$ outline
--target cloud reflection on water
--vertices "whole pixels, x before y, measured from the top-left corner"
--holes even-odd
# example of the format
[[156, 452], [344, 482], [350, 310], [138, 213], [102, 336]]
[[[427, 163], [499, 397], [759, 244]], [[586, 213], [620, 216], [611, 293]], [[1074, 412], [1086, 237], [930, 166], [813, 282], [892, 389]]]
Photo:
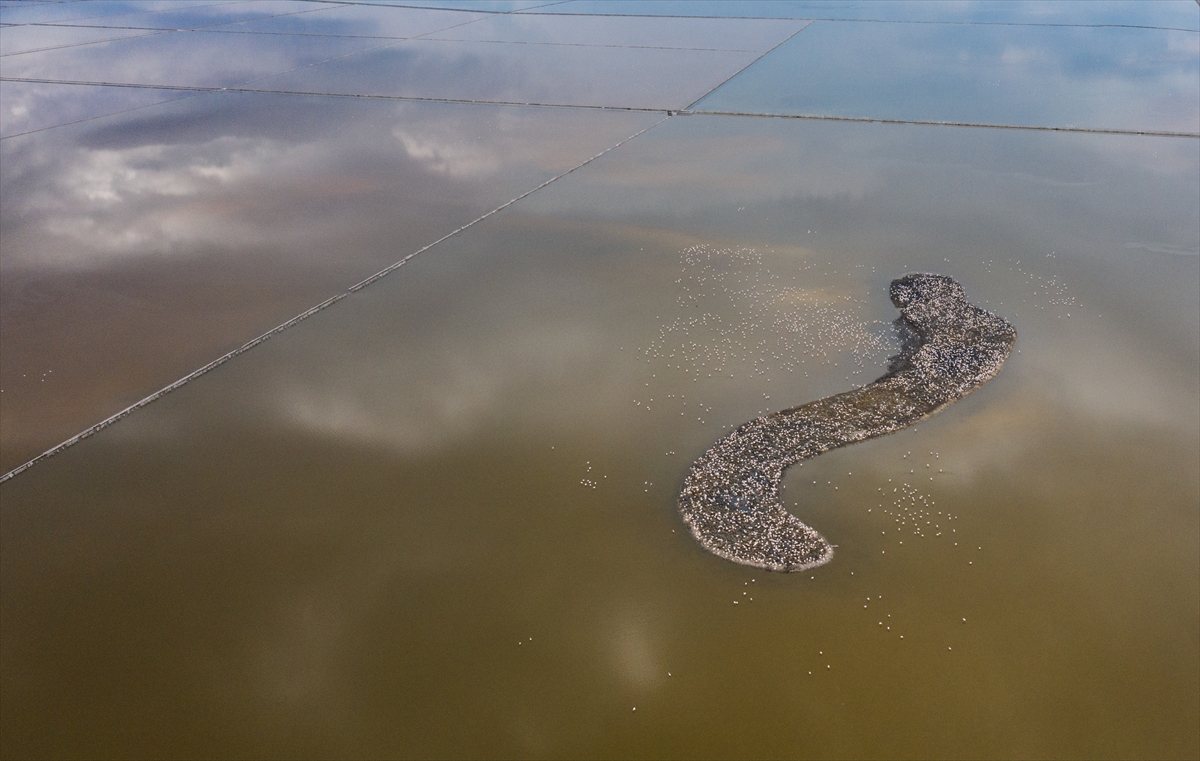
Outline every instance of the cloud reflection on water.
[[[417, 207], [468, 199], [479, 192], [472, 183], [497, 177], [513, 196], [526, 186], [603, 146], [588, 132], [567, 129], [575, 114], [488, 108], [467, 120], [459, 107], [385, 103], [354, 104], [246, 96], [216, 96], [114, 125], [88, 129], [66, 144], [52, 138], [6, 150], [5, 203], [6, 268], [92, 267], [123, 258], [194, 255], [205, 246], [248, 247], [268, 245], [297, 257], [317, 239], [348, 254], [343, 243], [380, 224], [371, 217], [380, 196], [410, 195], [383, 223], [395, 225], [396, 213], [412, 219]], [[636, 117], [586, 117], [586, 121], [612, 123], [615, 141], [624, 122], [633, 130]], [[568, 133], [548, 144], [537, 135]]]
[[[416, 259], [399, 271], [4, 485], [4, 755], [231, 755], [718, 755], [1196, 755], [1196, 468], [1200, 170], [1194, 141], [691, 116], [674, 119]], [[132, 389], [163, 385], [240, 341], [657, 120], [659, 116], [221, 94], [2, 143], [4, 455], [51, 431], [74, 432]], [[830, 474], [800, 501], [842, 543], [837, 563], [817, 578], [758, 578], [752, 608], [743, 570], [705, 556], [680, 529], [672, 506], [690, 455], [752, 415], [841, 391], [856, 381], [846, 326], [894, 319], [886, 283], [907, 269], [947, 272], [1020, 329], [1019, 355], [982, 391], [911, 430], [821, 456], [801, 472]], [[740, 352], [735, 378], [696, 376], [711, 335], [688, 334], [700, 351], [673, 357], [662, 331], [714, 303], [689, 304], [681, 252], [694, 245], [761, 250], [764, 264], [740, 274], [761, 286], [794, 275], [778, 302], [815, 325], [802, 367], [783, 373], [761, 339], [805, 324], [737, 318], [765, 288], [723, 305]], [[940, 450], [949, 474], [920, 486], [955, 516], [956, 536], [883, 544], [880, 511], [866, 512], [885, 479], [913, 475], [906, 449]], [[881, 591], [909, 639], [888, 639], [872, 619]], [[499, 83], [536, 94], [543, 80], [520, 68]], [[465, 77], [492, 58], [445, 57]], [[20, 385], [51, 366], [70, 382]], [[945, 12], [1009, 14], [1011, 6], [954, 7]]]
[[[5, 463], [32, 456], [466, 223], [652, 123], [653, 115], [516, 109], [225, 94], [193, 98], [116, 119], [7, 140], [0, 144], [5, 170], [0, 180], [5, 361], [3, 368]], [[63, 384], [26, 386], [50, 369]]]
[[[840, 126], [790, 122], [742, 122], [694, 116], [675, 120], [524, 205], [525, 218], [491, 231], [487, 246], [472, 233], [445, 245], [441, 256], [407, 274], [468, 294], [470, 325], [444, 329], [422, 319], [418, 301], [404, 308], [408, 316], [372, 316], [370, 303], [303, 327], [336, 352], [270, 371], [273, 406], [281, 420], [412, 453], [449, 447], [522, 420], [566, 432], [588, 427], [590, 419], [641, 430], [631, 402], [648, 396], [628, 355], [604, 372], [595, 352], [655, 346], [660, 337], [648, 329], [640, 337], [614, 331], [599, 304], [625, 301], [629, 312], [662, 328], [671, 326], [679, 284], [662, 293], [609, 283], [608, 268], [644, 273], [631, 279], [648, 283], [678, 279], [680, 253], [694, 243], [748, 245], [773, 254], [747, 277], [767, 282], [772, 271], [863, 303], [863, 316], [886, 323], [896, 316], [882, 289], [891, 278], [912, 270], [948, 272], [962, 278], [972, 296], [1017, 324], [1022, 339], [1005, 377], [1041, 388], [1035, 405], [1061, 405], [1084, 417], [1155, 425], [1185, 434], [1200, 425], [1194, 408], [1195, 378], [1186, 371], [1199, 356], [1194, 255], [1132, 254], [1124, 239], [1140, 229], [1185, 250], [1200, 234], [1189, 208], [1198, 201], [1191, 180], [1200, 169], [1181, 140], [949, 130], [937, 133], [878, 125]], [[814, 382], [790, 377], [769, 408], [801, 403], [851, 387], [841, 374], [809, 364]], [[717, 426], [688, 434], [699, 440], [756, 413], [741, 386], [696, 392], [720, 411], [709, 417]], [[846, 330], [813, 300], [794, 304], [826, 343]], [[575, 293], [580, 305], [568, 314], [534, 309], [551, 292]], [[780, 327], [735, 317], [728, 325], [762, 336]], [[580, 270], [549, 256], [561, 248], [595, 262]], [[369, 325], [392, 323], [410, 326], [402, 343]], [[694, 353], [712, 351], [707, 333], [668, 339], [700, 342]], [[380, 284], [377, 299], [409, 290], [400, 281]], [[368, 344], [391, 349], [365, 352], [353, 349], [357, 329]], [[868, 382], [884, 370], [881, 354], [861, 378]], [[660, 354], [677, 350], [668, 340]]]
[[1200, 132], [1200, 32], [1108, 28], [1010, 27], [924, 24], [900, 25], [824, 21], [814, 23], [763, 61], [696, 105], [697, 110], [790, 114], [1111, 129]]
[[1144, 0], [1116, 0], [1100, 3], [1083, 3], [1059, 0], [1030, 0], [1016, 4], [1007, 0], [888, 0], [884, 2], [863, 2], [856, 0], [660, 0], [651, 4], [634, 0], [576, 0], [557, 7], [556, 12], [587, 14], [670, 14], [724, 17], [787, 17], [811, 19], [871, 20], [925, 23], [1072, 24], [1127, 24], [1200, 30], [1200, 14], [1194, 4], [1183, 0], [1148, 2]]

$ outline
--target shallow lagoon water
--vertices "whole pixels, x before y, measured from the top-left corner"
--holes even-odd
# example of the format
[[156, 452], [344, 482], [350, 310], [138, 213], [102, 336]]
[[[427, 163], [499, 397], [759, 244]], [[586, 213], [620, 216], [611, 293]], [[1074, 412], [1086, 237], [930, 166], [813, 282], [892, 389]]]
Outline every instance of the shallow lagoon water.
[[743, 76], [696, 104], [697, 110], [950, 122], [1193, 133], [1200, 120], [1200, 57], [1195, 32], [1172, 29], [1138, 29], [1118, 27], [1026, 26], [954, 24], [891, 24], [825, 21], [816, 23]]
[[415, 251], [662, 117], [616, 112], [582, 116], [568, 111], [528, 111], [494, 108], [468, 116], [458, 104], [354, 102], [239, 94], [189, 97], [153, 109], [15, 138], [2, 144], [7, 195], [1, 335], [5, 346], [0, 462], [6, 471], [391, 263], [398, 248]]
[[[1200, 548], [1200, 269], [1196, 140], [682, 115], [661, 125], [415, 258], [392, 274], [2, 485], [3, 755], [156, 755], [886, 757], [1190, 757], [1200, 751]], [[907, 271], [944, 272], [1019, 329], [1017, 351], [988, 386], [913, 429], [807, 460], [787, 473], [785, 500], [838, 547], [832, 563], [803, 575], [778, 575], [721, 562], [696, 546], [674, 510], [687, 465], [723, 433], [759, 414], [827, 396], [877, 378], [895, 351], [887, 283]], [[387, 246], [356, 242], [340, 275], [295, 260], [296, 281], [328, 288], [383, 261]], [[345, 213], [365, 242], [391, 234], [383, 213]], [[444, 177], [446, 154], [410, 155], [412, 176]], [[503, 201], [546, 177], [531, 169], [494, 191]], [[260, 229], [286, 233], [296, 222], [266, 219]], [[101, 122], [72, 139], [84, 143], [106, 133]]]

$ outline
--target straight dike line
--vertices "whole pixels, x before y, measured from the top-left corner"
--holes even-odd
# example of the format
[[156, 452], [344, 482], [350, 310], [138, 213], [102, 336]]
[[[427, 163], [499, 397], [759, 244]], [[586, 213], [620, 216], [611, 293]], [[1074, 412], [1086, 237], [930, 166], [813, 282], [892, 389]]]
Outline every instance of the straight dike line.
[[504, 203], [479, 217], [419, 249], [342, 292], [324, 301], [209, 363], [63, 442], [0, 477], [1, 484], [29, 469], [42, 460], [50, 458], [205, 374], [301, 322], [385, 277], [420, 254], [507, 208], [541, 189], [587, 165], [666, 121], [668, 116], [623, 139], [597, 154]]

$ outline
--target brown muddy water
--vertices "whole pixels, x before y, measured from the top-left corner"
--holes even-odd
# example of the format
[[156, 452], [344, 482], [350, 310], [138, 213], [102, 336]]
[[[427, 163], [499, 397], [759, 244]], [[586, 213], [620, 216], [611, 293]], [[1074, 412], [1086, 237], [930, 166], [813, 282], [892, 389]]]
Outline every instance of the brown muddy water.
[[[758, 122], [754, 132], [719, 117], [679, 117], [541, 198], [442, 244], [442, 248], [3, 485], [5, 755], [36, 749], [53, 755], [624, 756], [1189, 756], [1197, 745], [1197, 559], [1196, 255], [1163, 251], [1195, 234], [1187, 213], [1153, 239], [1132, 237], [1148, 208], [1164, 216], [1195, 201], [1193, 145], [1139, 138], [915, 131], [907, 127]], [[759, 413], [825, 396], [877, 377], [894, 349], [887, 282], [910, 269], [946, 272], [1020, 329], [1018, 348], [994, 382], [939, 415], [897, 434], [824, 455], [787, 473], [787, 503], [838, 547], [833, 563], [806, 574], [772, 574], [725, 563], [698, 548], [675, 513], [686, 466], [723, 432]], [[839, 155], [839, 172], [821, 175], [827, 156]], [[717, 200], [719, 183], [740, 188], [734, 198]]]
[[[1200, 754], [1200, 172], [1197, 139], [680, 114], [411, 260], [400, 269], [0, 485], [0, 751], [4, 757], [1193, 758]], [[320, 103], [241, 93], [182, 100], [147, 113], [4, 140], [5, 169], [41, 161], [5, 189], [4, 414], [24, 425], [4, 451], [27, 452], [51, 403], [10, 401], [11, 374], [48, 356], [75, 368], [56, 399], [79, 399], [89, 424], [409, 252], [665, 117], [661, 114], [492, 109], [477, 135], [465, 104]], [[907, 272], [941, 272], [1018, 329], [1017, 346], [994, 381], [924, 422], [796, 465], [784, 477], [786, 505], [837, 547], [831, 563], [802, 573], [777, 574], [724, 562], [696, 545], [676, 511], [687, 467], [716, 440], [750, 418], [848, 390], [879, 377], [897, 348], [887, 284]], [[74, 177], [96, 196], [54, 201]], [[181, 252], [178, 271], [139, 249]], [[64, 413], [45, 425], [55, 435], [83, 416]], [[328, 130], [349, 113], [341, 142]]]

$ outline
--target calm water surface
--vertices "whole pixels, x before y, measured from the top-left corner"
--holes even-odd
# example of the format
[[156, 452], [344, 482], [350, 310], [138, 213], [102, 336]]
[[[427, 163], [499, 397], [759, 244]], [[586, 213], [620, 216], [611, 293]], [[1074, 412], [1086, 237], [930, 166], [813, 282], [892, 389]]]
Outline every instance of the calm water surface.
[[397, 250], [414, 251], [662, 118], [656, 115], [609, 112], [583, 115], [563, 110], [527, 111], [490, 107], [478, 114], [459, 104], [389, 103], [239, 94], [183, 98], [145, 112], [13, 138], [0, 145], [4, 168], [4, 257], [0, 265], [0, 334], [5, 348], [0, 370], [0, 466], [6, 471], [395, 261]]
[[[3, 752], [4, 756], [672, 757], [1196, 757], [1200, 747], [1200, 167], [1195, 138], [1080, 134], [680, 115], [425, 253], [382, 280], [0, 486]], [[575, 118], [549, 111], [511, 126], [502, 110], [473, 143], [463, 105], [335, 104], [235, 95], [171, 104], [158, 112], [194, 124], [195, 143], [155, 149], [160, 183], [207, 177], [194, 166], [238, 167], [220, 142], [246, 141], [276, 124], [266, 162], [317, 167], [265, 193], [254, 223], [185, 238], [215, 247], [189, 259], [211, 280], [250, 237], [267, 252], [248, 277], [262, 289], [292, 270], [278, 309], [385, 261], [400, 228], [433, 231], [558, 173], [536, 148], [540, 135], [587, 134], [555, 145], [566, 168], [663, 117], [649, 114]], [[723, 562], [697, 547], [674, 506], [689, 462], [741, 421], [873, 381], [896, 348], [887, 283], [911, 270], [945, 273], [1019, 329], [1017, 349], [995, 381], [934, 417], [897, 434], [829, 453], [788, 471], [785, 495], [795, 513], [838, 546], [832, 563], [804, 574], [772, 574]], [[131, 129], [100, 123], [49, 132], [90, 160], [163, 144]], [[364, 189], [355, 204], [303, 204], [315, 182]], [[390, 172], [434, 193], [425, 228]], [[34, 223], [4, 229], [8, 268], [10, 240], [56, 240]], [[168, 200], [140, 196], [137, 220], [178, 213]], [[33, 187], [81, 166], [51, 153]], [[373, 144], [413, 125], [403, 160]], [[356, 139], [335, 143], [324, 129], [340, 113]], [[218, 188], [194, 212], [228, 220]], [[95, 217], [118, 232], [132, 200]], [[503, 22], [498, 31], [533, 39], [542, 27]], [[17, 271], [40, 273], [31, 242]], [[456, 176], [485, 189], [454, 196]]]

